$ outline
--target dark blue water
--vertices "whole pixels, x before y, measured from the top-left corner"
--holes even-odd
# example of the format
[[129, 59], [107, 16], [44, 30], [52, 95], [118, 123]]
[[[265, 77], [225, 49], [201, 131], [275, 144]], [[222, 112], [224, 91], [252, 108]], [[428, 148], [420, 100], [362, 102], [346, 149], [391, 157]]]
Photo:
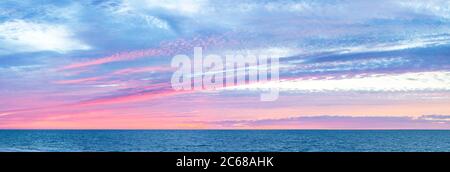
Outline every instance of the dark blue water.
[[450, 131], [414, 130], [381, 130], [364, 131], [342, 130], [71, 130], [0, 130], [0, 151], [116, 151], [199, 151], [299, 151], [303, 152], [332, 151], [450, 151]]

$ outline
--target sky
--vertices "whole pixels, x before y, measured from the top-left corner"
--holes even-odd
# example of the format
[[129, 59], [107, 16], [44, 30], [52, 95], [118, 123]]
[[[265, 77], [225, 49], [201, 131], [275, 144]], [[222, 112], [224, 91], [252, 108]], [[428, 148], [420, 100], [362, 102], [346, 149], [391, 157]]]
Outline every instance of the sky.
[[[0, 129], [7, 129], [450, 129], [450, 0], [382, 0], [378, 1], [364, 0], [285, 0], [281, 1], [229, 0], [85, 0], [78, 1], [60, 0], [27, 0], [21, 1], [1, 0], [0, 8]], [[171, 65], [172, 57], [178, 54], [192, 55], [194, 47], [203, 47], [203, 54], [252, 53], [268, 53], [280, 59], [280, 82], [246, 84], [232, 89], [180, 91], [172, 89], [170, 81], [175, 69]], [[280, 94], [276, 101], [264, 102], [259, 99], [260, 89], [279, 88]]]

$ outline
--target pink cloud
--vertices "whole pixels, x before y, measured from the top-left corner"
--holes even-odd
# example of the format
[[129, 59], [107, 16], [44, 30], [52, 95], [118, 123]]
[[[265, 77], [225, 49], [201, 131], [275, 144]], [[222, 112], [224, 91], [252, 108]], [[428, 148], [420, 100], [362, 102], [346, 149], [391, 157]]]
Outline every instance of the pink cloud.
[[177, 95], [191, 92], [193, 91], [184, 91], [164, 90], [159, 90], [157, 91], [152, 91], [148, 92], [136, 93], [128, 95], [119, 96], [111, 97], [99, 98], [82, 102], [81, 102], [76, 105], [93, 105], [110, 104], [127, 103], [145, 101], [152, 100], [158, 98], [169, 96]]
[[179, 39], [174, 41], [162, 43], [160, 48], [155, 48], [125, 52], [116, 53], [116, 54], [100, 58], [93, 60], [82, 62], [78, 62], [64, 66], [57, 70], [64, 70], [75, 69], [99, 65], [114, 62], [135, 60], [136, 59], [147, 57], [168, 56], [192, 50], [195, 47], [202, 47], [206, 48], [209, 46], [223, 44], [225, 43], [224, 36], [212, 36], [204, 38], [196, 37], [190, 40], [183, 39]]
[[137, 73], [152, 72], [163, 72], [172, 71], [173, 69], [174, 68], [167, 67], [155, 66], [153, 66], [151, 67], [132, 68], [129, 68], [118, 70], [110, 74], [113, 75], [125, 75]]
[[60, 84], [74, 84], [87, 83], [91, 83], [102, 79], [102, 77], [92, 77], [90, 78], [86, 78], [76, 79], [64, 80], [56, 81], [53, 83]]

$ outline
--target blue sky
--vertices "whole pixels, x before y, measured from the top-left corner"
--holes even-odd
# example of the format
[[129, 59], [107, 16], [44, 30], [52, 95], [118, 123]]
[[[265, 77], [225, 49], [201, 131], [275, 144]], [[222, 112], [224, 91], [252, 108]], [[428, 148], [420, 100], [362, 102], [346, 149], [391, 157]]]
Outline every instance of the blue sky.
[[[361, 128], [361, 123], [370, 123], [371, 119], [407, 119], [400, 124], [404, 128], [415, 128], [417, 119], [424, 124], [419, 128], [450, 128], [445, 120], [426, 120], [428, 115], [449, 115], [450, 71], [450, 2], [443, 0], [425, 1], [415, 0], [347, 1], [343, 0], [315, 1], [258, 1], [156, 0], [54, 1], [50, 0], [30, 1], [16, 1], [2, 0], [0, 4], [0, 97], [0, 128], [223, 128], [222, 122], [236, 121], [236, 125], [225, 125], [232, 128], [305, 128], [334, 128], [342, 119], [355, 118], [368, 118], [347, 123], [349, 128]], [[260, 84], [242, 86], [247, 92], [224, 90], [213, 92], [176, 93], [168, 87], [171, 74], [170, 61], [175, 54], [191, 54], [196, 46], [204, 47], [206, 53], [225, 54], [231, 52], [244, 53], [253, 52], [268, 53], [280, 58], [282, 83]], [[254, 91], [261, 88], [280, 88], [280, 100], [274, 102], [260, 102]], [[315, 116], [336, 122], [325, 124], [312, 120], [307, 124], [295, 122], [302, 118]], [[250, 122], [238, 123], [250, 120], [279, 121], [272, 124], [268, 122], [263, 126]], [[386, 122], [385, 128], [396, 128], [394, 124]]]

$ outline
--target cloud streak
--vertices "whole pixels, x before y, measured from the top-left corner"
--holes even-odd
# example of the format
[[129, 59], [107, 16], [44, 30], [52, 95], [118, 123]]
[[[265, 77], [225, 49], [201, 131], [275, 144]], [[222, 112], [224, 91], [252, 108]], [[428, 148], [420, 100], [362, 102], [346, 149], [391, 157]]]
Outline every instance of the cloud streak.
[[[193, 0], [181, 1], [138, 0], [71, 1], [44, 0], [38, 3], [34, 1], [0, 1], [0, 128], [203, 128], [378, 128], [449, 128], [446, 117], [421, 114], [449, 114], [450, 74], [450, 23], [448, 2], [443, 0], [419, 1], [400, 0], [364, 1], [313, 1], [303, 0], [269, 1]], [[280, 58], [280, 82], [254, 83], [216, 90], [190, 91], [178, 92], [171, 88], [170, 81], [174, 68], [169, 67], [171, 58], [178, 54], [192, 55], [194, 47], [202, 47], [205, 58], [209, 53], [224, 56], [231, 54], [269, 54]], [[259, 102], [259, 91], [274, 88], [281, 89], [279, 101], [274, 102]], [[297, 114], [309, 114], [323, 117], [302, 117]], [[343, 114], [337, 118], [333, 114]]]
[[356, 116], [336, 115], [334, 116], [303, 116], [286, 118], [272, 119], [246, 120], [225, 121], [207, 122], [209, 124], [219, 128], [264, 128], [283, 129], [287, 128], [304, 129], [443, 129], [448, 128], [450, 124], [448, 121], [448, 115], [425, 115], [418, 117], [411, 117], [405, 116], [401, 117], [379, 116]]

